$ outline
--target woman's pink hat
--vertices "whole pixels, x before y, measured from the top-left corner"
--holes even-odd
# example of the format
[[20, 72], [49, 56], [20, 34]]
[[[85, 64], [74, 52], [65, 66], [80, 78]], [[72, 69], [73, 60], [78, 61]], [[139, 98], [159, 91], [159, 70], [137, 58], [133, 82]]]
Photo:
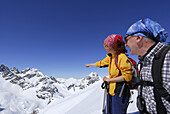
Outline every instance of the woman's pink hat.
[[111, 47], [114, 45], [115, 42], [117, 45], [117, 40], [121, 41], [122, 43], [123, 41], [123, 37], [119, 35], [113, 34], [111, 35], [109, 35], [104, 41], [104, 45], [108, 45], [106, 46]]

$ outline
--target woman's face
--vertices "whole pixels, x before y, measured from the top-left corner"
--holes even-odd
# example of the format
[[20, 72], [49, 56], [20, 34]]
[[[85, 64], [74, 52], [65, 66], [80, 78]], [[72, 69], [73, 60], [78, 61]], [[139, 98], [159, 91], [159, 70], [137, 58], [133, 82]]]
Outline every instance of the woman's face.
[[115, 52], [113, 47], [109, 47], [106, 45], [104, 45], [104, 47], [108, 54], [109, 53], [114, 54]]

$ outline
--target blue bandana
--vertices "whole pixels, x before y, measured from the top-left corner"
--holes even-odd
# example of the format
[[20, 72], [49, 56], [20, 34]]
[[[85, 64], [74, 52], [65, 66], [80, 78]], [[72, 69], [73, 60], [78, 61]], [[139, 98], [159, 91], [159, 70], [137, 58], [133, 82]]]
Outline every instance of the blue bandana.
[[[138, 21], [132, 25], [131, 25], [129, 29], [127, 30], [126, 35], [133, 36], [142, 36], [147, 37], [155, 41], [161, 42], [165, 42], [168, 36], [168, 34], [165, 30], [165, 29], [161, 27], [161, 25], [156, 22], [155, 22], [148, 18], [144, 19], [142, 19]], [[145, 34], [146, 33], [148, 34]]]

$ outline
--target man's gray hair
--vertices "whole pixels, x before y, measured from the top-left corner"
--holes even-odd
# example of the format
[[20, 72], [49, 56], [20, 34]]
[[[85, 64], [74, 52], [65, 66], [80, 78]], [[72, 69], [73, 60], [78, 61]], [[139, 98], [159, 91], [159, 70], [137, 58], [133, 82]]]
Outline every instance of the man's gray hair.
[[145, 42], [150, 43], [155, 43], [155, 41], [149, 38], [145, 37], [143, 37], [145, 41]]

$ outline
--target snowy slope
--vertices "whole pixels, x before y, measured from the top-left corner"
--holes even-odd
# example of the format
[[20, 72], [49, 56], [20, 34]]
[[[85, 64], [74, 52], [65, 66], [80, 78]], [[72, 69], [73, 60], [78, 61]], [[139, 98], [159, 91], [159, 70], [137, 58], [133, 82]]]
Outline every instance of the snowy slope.
[[[43, 110], [39, 112], [41, 113], [39, 114], [55, 114], [53, 113], [60, 114], [101, 114], [102, 110], [103, 102], [103, 93], [104, 91], [100, 88], [102, 81], [100, 81], [95, 84], [87, 88], [86, 89], [71, 96], [60, 100], [61, 101], [54, 101]], [[136, 105], [136, 101], [132, 100], [135, 101], [129, 105], [128, 109], [128, 113], [132, 113], [137, 111]], [[137, 95], [137, 91], [134, 91], [133, 98], [131, 99], [135, 99], [136, 95]]]
[[31, 114], [34, 110], [38, 108], [43, 107], [43, 103], [42, 105], [38, 100], [39, 99], [32, 99], [29, 97], [27, 96], [30, 94], [25, 95], [21, 94], [23, 93], [23, 90], [17, 85], [12, 84], [8, 82], [5, 80], [0, 76], [0, 81], [1, 85], [0, 90], [0, 113], [3, 114]]
[[[49, 77], [40, 72], [38, 69], [32, 69], [28, 68], [20, 72], [15, 67], [10, 69], [4, 65], [0, 65], [0, 85], [1, 83], [0, 90], [0, 114], [55, 114], [101, 114], [103, 103], [103, 95], [104, 91], [101, 88], [102, 79], [98, 74], [93, 72], [84, 78], [80, 79], [69, 78], [68, 79]], [[135, 103], [137, 102], [133, 102], [129, 107], [128, 111], [129, 113], [137, 111]]]
[[92, 73], [85, 77], [86, 78], [78, 79], [71, 78], [69, 79], [56, 79], [53, 77], [49, 77], [45, 75], [42, 73], [37, 69], [32, 68], [32, 69], [28, 68], [19, 72], [15, 67], [10, 69], [6, 66], [2, 64], [1, 66], [0, 64], [0, 85], [1, 83], [0, 90], [0, 113], [3, 114], [29, 114], [33, 113], [34, 114], [38, 114], [39, 110], [43, 109], [44, 108], [55, 100], [57, 101], [64, 98], [83, 90], [84, 89], [92, 85], [101, 79], [100, 78], [97, 74], [98, 73]]
[[81, 111], [81, 114], [91, 114], [92, 112], [99, 111], [100, 113], [101, 106], [97, 104], [101, 104], [102, 100], [101, 98], [103, 98], [103, 94], [99, 94], [99, 93], [103, 93], [103, 90], [99, 88], [100, 84], [101, 83], [97, 83], [89, 87], [83, 91], [77, 93], [67, 98], [63, 99], [59, 101], [55, 101], [45, 108], [40, 114], [51, 114], [55, 113], [62, 114], [79, 114]]

